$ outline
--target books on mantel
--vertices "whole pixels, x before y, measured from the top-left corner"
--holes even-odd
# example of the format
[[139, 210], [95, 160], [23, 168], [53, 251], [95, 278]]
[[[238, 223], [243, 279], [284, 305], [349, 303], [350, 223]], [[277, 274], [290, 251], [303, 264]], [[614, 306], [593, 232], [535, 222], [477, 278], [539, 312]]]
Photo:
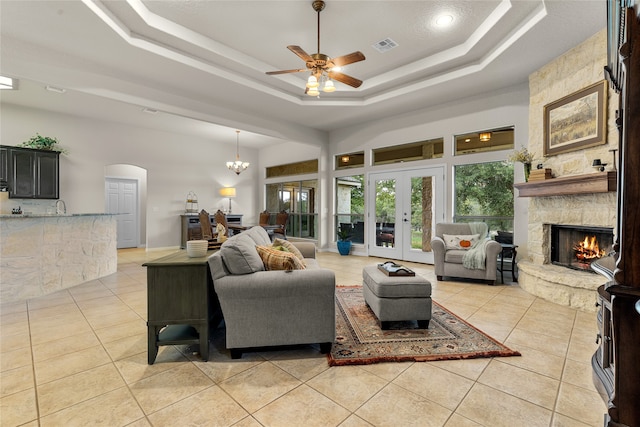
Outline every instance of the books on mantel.
[[378, 265], [378, 269], [384, 273], [388, 276], [415, 276], [415, 272], [410, 269], [399, 264], [397, 264], [391, 261], [386, 262]]
[[552, 170], [549, 168], [546, 168], [542, 169], [536, 169], [531, 171], [529, 177], [529, 182], [534, 181], [538, 181], [545, 180], [553, 178], [552, 174]]

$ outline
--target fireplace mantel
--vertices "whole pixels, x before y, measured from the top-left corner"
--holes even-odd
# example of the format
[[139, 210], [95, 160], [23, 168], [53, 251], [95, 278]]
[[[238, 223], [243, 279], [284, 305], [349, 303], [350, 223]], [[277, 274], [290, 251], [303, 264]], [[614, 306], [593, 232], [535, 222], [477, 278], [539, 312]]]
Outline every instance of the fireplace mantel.
[[613, 192], [617, 191], [617, 171], [607, 171], [594, 173], [568, 176], [537, 181], [513, 184], [519, 191], [519, 197], [542, 197], [566, 195], [585, 194]]

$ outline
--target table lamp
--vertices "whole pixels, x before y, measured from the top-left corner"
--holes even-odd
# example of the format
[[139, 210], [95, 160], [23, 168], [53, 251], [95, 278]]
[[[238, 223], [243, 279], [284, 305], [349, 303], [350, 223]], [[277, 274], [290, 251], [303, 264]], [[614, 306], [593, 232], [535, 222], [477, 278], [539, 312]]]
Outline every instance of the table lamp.
[[231, 198], [236, 197], [236, 189], [233, 187], [223, 187], [225, 188], [221, 188], [219, 192], [221, 196], [230, 198], [229, 199], [229, 206], [228, 213], [232, 213], [231, 204]]

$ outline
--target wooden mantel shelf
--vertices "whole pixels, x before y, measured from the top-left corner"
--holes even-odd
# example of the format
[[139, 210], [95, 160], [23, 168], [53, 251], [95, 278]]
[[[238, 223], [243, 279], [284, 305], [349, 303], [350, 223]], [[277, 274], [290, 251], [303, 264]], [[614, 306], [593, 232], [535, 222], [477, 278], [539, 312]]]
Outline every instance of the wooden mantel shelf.
[[519, 191], [519, 197], [541, 197], [565, 195], [586, 194], [612, 192], [617, 191], [617, 171], [607, 171], [588, 174], [583, 174], [537, 181], [513, 184]]

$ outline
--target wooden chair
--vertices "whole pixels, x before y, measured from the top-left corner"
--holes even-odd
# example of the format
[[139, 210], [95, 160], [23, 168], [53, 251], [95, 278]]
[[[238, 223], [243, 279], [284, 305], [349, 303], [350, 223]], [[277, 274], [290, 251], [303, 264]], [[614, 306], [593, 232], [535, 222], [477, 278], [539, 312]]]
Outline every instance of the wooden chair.
[[217, 210], [214, 217], [216, 224], [222, 224], [225, 229], [225, 236], [230, 237], [234, 234], [240, 233], [242, 231], [247, 229], [247, 227], [236, 225], [230, 225], [227, 223], [226, 216], [221, 210]]
[[274, 234], [279, 234], [283, 236], [286, 240], [286, 228], [289, 216], [289, 215], [285, 210], [281, 210], [276, 216], [276, 225], [280, 226], [280, 228], [278, 228], [274, 229]]
[[270, 213], [266, 210], [262, 212], [260, 212], [259, 217], [259, 225], [261, 226], [265, 225], [269, 225], [270, 221]]
[[203, 208], [199, 214], [199, 219], [201, 230], [201, 239], [206, 240], [212, 241], [215, 237], [215, 233], [212, 226], [209, 213], [205, 210]]

